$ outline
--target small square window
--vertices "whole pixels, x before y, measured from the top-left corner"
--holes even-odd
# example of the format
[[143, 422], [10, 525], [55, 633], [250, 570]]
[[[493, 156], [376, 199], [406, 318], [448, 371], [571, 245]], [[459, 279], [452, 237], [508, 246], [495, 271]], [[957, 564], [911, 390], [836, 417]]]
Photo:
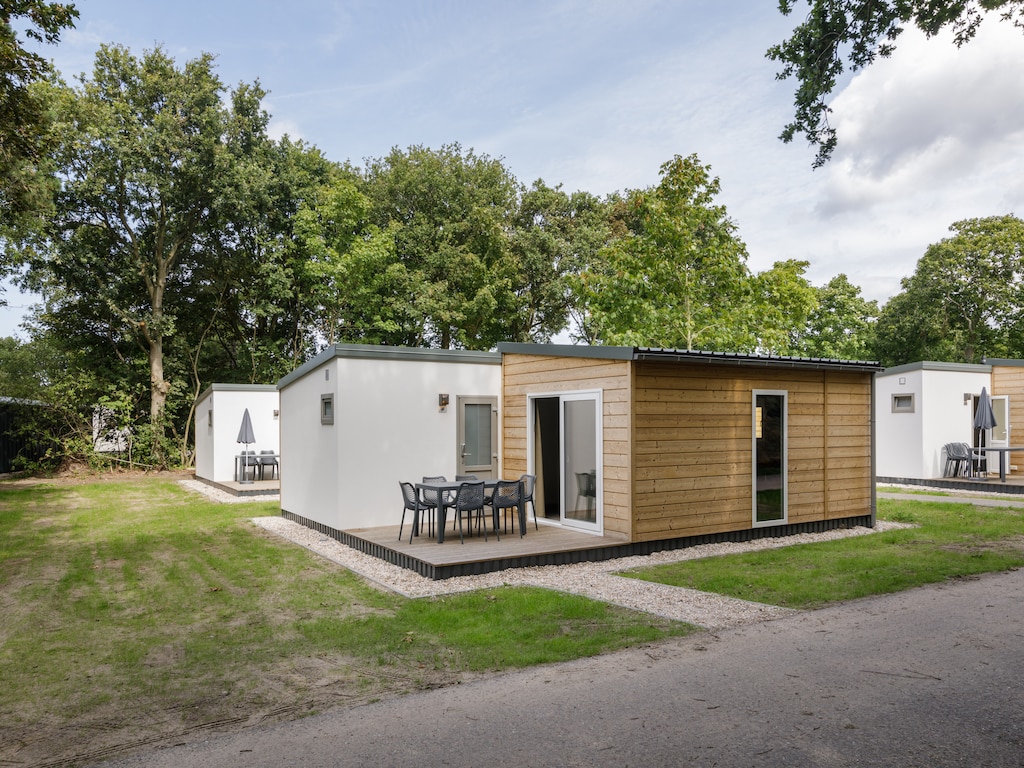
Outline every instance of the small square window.
[[892, 413], [911, 413], [915, 412], [914, 394], [892, 394]]
[[333, 394], [325, 394], [321, 396], [321, 405], [320, 409], [321, 413], [321, 424], [330, 425], [334, 424]]

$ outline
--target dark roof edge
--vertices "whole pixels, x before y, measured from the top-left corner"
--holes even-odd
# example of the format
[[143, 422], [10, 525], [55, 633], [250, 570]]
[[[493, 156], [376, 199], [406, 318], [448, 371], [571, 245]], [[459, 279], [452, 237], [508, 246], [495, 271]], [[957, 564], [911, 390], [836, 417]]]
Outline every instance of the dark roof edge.
[[986, 364], [978, 364], [956, 363], [933, 361], [918, 361], [884, 369], [883, 375], [887, 375], [920, 371], [941, 371], [967, 373], [990, 373], [992, 365]]
[[1008, 367], [1024, 367], [1024, 360], [1016, 359], [993, 358], [983, 357], [983, 363], [993, 366]]
[[836, 359], [721, 352], [651, 348], [637, 348], [633, 359], [649, 361], [698, 362], [726, 365], [739, 365], [820, 369], [837, 369], [876, 372], [882, 369], [880, 363], [873, 361], [853, 361]]
[[278, 381], [275, 388], [281, 389], [334, 358], [396, 360], [423, 362], [458, 363], [468, 363], [500, 365], [502, 356], [496, 352], [473, 350], [457, 350], [418, 348], [380, 345], [337, 344], [328, 347], [320, 353]]
[[498, 345], [498, 351], [507, 354], [538, 355], [549, 355], [559, 357], [587, 357], [608, 360], [652, 360], [678, 362], [697, 362], [730, 365], [761, 365], [794, 368], [841, 368], [845, 370], [870, 371], [874, 372], [882, 369], [878, 362], [859, 360], [839, 360], [811, 357], [787, 357], [783, 355], [757, 355], [738, 352], [708, 352], [701, 350], [664, 349], [653, 347], [613, 347], [564, 344], [529, 344], [504, 342]]
[[241, 384], [219, 383], [213, 383], [202, 392], [196, 400], [196, 404], [200, 402], [215, 391], [261, 392], [272, 392], [277, 390], [276, 384]]
[[505, 354], [531, 354], [538, 355], [603, 359], [632, 360], [634, 355], [634, 348], [630, 347], [590, 345], [543, 344], [533, 343], [502, 342], [497, 345], [497, 352]]

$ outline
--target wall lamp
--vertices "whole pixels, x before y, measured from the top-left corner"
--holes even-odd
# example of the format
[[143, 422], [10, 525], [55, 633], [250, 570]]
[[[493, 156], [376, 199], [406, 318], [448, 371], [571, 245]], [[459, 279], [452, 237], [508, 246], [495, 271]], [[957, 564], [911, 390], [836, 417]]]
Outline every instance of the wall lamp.
[[443, 393], [438, 395], [438, 406], [440, 412], [445, 412], [450, 401], [449, 394]]

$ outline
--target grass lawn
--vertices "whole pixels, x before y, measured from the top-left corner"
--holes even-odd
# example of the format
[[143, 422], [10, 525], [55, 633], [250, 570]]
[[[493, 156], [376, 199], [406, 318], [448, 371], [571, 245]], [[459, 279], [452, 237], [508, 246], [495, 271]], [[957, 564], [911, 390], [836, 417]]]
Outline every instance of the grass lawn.
[[161, 741], [201, 729], [235, 727], [447, 684], [500, 670], [577, 658], [693, 632], [692, 627], [575, 596], [533, 588], [502, 588], [431, 600], [410, 600], [369, 587], [360, 577], [253, 527], [248, 518], [279, 513], [276, 503], [218, 504], [183, 489], [172, 479], [143, 478], [85, 482], [0, 482], [0, 764], [31, 764], [79, 754], [96, 760], [126, 745]]
[[981, 507], [967, 504], [879, 499], [878, 518], [915, 524], [915, 528], [882, 532], [867, 536], [669, 564], [622, 573], [636, 578], [733, 596], [741, 599], [794, 608], [805, 609], [876, 594], [891, 593], [934, 582], [1024, 566], [1024, 509]]

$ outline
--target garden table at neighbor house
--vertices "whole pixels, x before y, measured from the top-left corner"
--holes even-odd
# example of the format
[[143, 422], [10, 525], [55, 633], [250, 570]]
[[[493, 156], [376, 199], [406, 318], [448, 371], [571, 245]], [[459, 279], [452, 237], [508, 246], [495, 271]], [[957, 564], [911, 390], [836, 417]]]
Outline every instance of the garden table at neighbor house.
[[985, 446], [973, 449], [973, 453], [978, 454], [993, 452], [999, 453], [999, 473], [1000, 481], [1006, 483], [1006, 457], [1009, 452], [1024, 452], [1024, 447], [991, 447]]
[[[456, 492], [464, 481], [438, 481], [415, 483], [417, 493], [424, 491], [436, 491], [437, 504], [436, 509], [436, 516], [439, 544], [444, 542], [445, 511], [447, 494]], [[518, 507], [521, 537], [525, 534], [526, 506], [523, 498], [522, 487], [520, 487], [520, 499]], [[485, 490], [492, 491], [500, 480], [496, 479], [485, 479], [484, 484]], [[415, 515], [413, 526], [413, 535], [419, 535], [419, 516]]]

